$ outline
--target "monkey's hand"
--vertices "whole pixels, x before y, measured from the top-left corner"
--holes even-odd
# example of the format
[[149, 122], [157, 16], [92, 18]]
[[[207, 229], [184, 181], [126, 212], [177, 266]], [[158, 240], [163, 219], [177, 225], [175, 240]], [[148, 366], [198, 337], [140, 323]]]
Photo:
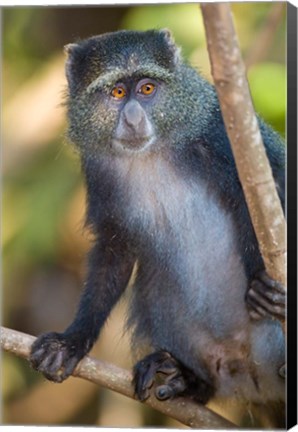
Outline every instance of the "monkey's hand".
[[[259, 320], [265, 317], [269, 317], [279, 319], [284, 319], [286, 314], [285, 303], [286, 305], [286, 299], [284, 287], [278, 282], [270, 278], [265, 271], [257, 273], [256, 278], [252, 281], [246, 296], [246, 300], [248, 305], [250, 317], [255, 320]], [[279, 369], [278, 373], [284, 379], [286, 375], [286, 367], [284, 363]]]
[[30, 356], [30, 362], [33, 368], [42, 373], [49, 380], [59, 383], [63, 381], [70, 376], [78, 363], [82, 359], [87, 352], [79, 338], [74, 336], [51, 332], [39, 336], [32, 346]]
[[270, 317], [284, 320], [286, 312], [285, 303], [286, 305], [285, 291], [282, 284], [270, 278], [265, 271], [257, 273], [255, 278], [251, 283], [246, 296], [246, 301], [248, 305], [250, 317], [255, 320], [259, 320], [265, 317]]
[[158, 383], [155, 388], [155, 397], [160, 400], [165, 400], [179, 395], [188, 396], [194, 400], [201, 403], [206, 403], [214, 393], [214, 389], [212, 385], [199, 378], [191, 371], [179, 362], [166, 351], [158, 351], [147, 356], [136, 364], [133, 371], [134, 377], [133, 382], [137, 398], [141, 401], [146, 400], [150, 395], [149, 390], [157, 380], [157, 374], [161, 374], [166, 376], [162, 383]]

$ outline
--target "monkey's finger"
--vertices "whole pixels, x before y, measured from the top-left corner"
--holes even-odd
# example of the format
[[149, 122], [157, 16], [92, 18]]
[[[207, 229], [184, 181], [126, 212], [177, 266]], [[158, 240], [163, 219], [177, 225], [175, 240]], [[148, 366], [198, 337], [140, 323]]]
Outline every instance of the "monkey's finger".
[[255, 319], [261, 319], [267, 316], [268, 314], [267, 310], [262, 307], [261, 306], [251, 294], [250, 296], [250, 292], [249, 290], [246, 296], [246, 302], [248, 306], [250, 316]]
[[148, 388], [145, 383], [144, 377], [137, 377], [135, 381], [135, 393], [139, 400], [142, 401], [146, 400], [149, 396], [149, 390], [153, 383], [154, 382], [150, 383], [149, 384]]
[[59, 370], [54, 373], [50, 373], [47, 371], [43, 371], [43, 374], [47, 379], [56, 383], [62, 383], [64, 379], [61, 377], [62, 373], [62, 370]]
[[284, 285], [279, 282], [271, 278], [270, 277], [267, 273], [266, 271], [261, 271], [256, 274], [256, 278], [258, 279], [266, 285], [266, 286], [271, 288], [282, 294], [286, 293], [285, 292]]
[[256, 321], [261, 320], [262, 317], [257, 313], [254, 311], [250, 310], [249, 313], [249, 315], [251, 319]]
[[54, 352], [51, 360], [52, 360], [46, 367], [48, 373], [52, 374], [58, 371], [62, 367], [65, 356], [65, 352], [61, 351], [57, 351], [59, 352]]
[[139, 387], [144, 388], [150, 388], [152, 387], [156, 371], [156, 364], [152, 363], [150, 364], [141, 364], [138, 370], [138, 375]]
[[275, 317], [285, 317], [285, 305], [281, 305], [272, 303], [266, 298], [263, 297], [259, 292], [254, 290], [255, 289], [250, 289], [248, 292], [247, 296], [247, 300], [250, 304], [250, 305], [256, 309], [256, 305], [257, 307], [257, 311], [263, 310], [267, 313], [265, 314]]
[[138, 399], [142, 401], [148, 398], [149, 396], [149, 392], [148, 390], [152, 387], [153, 383], [153, 377], [151, 376], [147, 377], [146, 373], [147, 372], [143, 373], [140, 371], [135, 372], [134, 381], [135, 394], [137, 395]]
[[174, 392], [172, 388], [168, 385], [161, 385], [156, 388], [155, 393], [156, 398], [160, 400], [164, 400], [168, 399], [173, 396], [174, 396]]
[[71, 357], [67, 362], [64, 368], [64, 370], [62, 374], [61, 373], [61, 377], [63, 380], [65, 379], [72, 374], [75, 368], [79, 362], [79, 359], [76, 357]]
[[30, 357], [30, 362], [33, 368], [37, 369], [39, 365], [44, 357], [45, 353], [45, 349], [43, 348], [41, 348], [36, 351], [32, 353], [32, 351]]
[[57, 354], [58, 353], [53, 352], [46, 355], [41, 362], [38, 367], [38, 371], [42, 372], [46, 371], [46, 373], [49, 369], [50, 364], [51, 365]]
[[177, 363], [173, 360], [175, 359], [168, 359], [159, 366], [158, 367], [156, 370], [156, 372], [162, 373], [167, 375], [171, 375], [176, 374], [179, 369]]
[[251, 309], [250, 311], [249, 309], [249, 315], [252, 319], [258, 321], [256, 320], [261, 320], [263, 317], [263, 315], [258, 313], [257, 311]]
[[247, 304], [249, 308], [248, 312], [251, 318], [255, 320], [259, 320], [262, 319], [267, 316], [267, 312], [257, 304], [253, 301], [251, 299], [247, 298]]
[[146, 400], [150, 395], [150, 393], [148, 389], [143, 389], [142, 391], [136, 392], [136, 393], [138, 400], [142, 402]]
[[160, 400], [164, 400], [172, 397], [182, 393], [187, 387], [186, 383], [182, 376], [181, 375], [177, 378], [178, 377], [172, 378], [168, 377], [166, 384], [158, 386], [155, 391], [155, 393], [156, 397]]
[[273, 304], [280, 305], [285, 305], [286, 299], [285, 292], [282, 293], [267, 285], [263, 283], [256, 279], [251, 283], [251, 289], [257, 293], [262, 297]]

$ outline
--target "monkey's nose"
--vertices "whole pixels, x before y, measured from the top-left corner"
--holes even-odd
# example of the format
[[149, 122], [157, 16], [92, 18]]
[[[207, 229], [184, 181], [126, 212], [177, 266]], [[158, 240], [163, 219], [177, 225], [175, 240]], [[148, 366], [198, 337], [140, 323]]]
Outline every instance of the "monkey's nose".
[[124, 118], [127, 125], [135, 129], [137, 129], [145, 118], [144, 110], [138, 102], [134, 100], [132, 100], [127, 103], [124, 108]]

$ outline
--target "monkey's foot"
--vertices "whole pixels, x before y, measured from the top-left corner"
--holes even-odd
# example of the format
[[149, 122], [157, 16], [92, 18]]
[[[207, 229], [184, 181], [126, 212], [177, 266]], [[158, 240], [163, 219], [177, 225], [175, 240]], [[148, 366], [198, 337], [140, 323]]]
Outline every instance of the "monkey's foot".
[[[194, 373], [179, 362], [166, 351], [158, 351], [147, 356], [136, 364], [133, 371], [134, 377], [133, 382], [136, 396], [142, 401], [146, 400], [150, 395], [149, 391], [153, 384], [157, 382], [155, 389], [155, 395], [158, 400], [165, 400], [174, 397], [178, 395], [183, 396], [189, 396], [194, 400], [201, 403], [206, 403], [214, 393], [214, 389], [212, 385], [197, 377]], [[166, 376], [160, 384], [157, 373]]]
[[246, 296], [246, 300], [249, 307], [249, 313], [252, 319], [258, 320], [267, 316], [278, 319], [285, 318], [285, 305], [286, 301], [285, 296], [285, 291], [283, 285], [269, 277], [265, 271], [257, 273], [256, 278], [252, 281]]
[[45, 333], [38, 337], [31, 347], [30, 360], [32, 367], [43, 374], [49, 380], [60, 383], [70, 376], [78, 363], [86, 353], [81, 343], [73, 337], [58, 333]]

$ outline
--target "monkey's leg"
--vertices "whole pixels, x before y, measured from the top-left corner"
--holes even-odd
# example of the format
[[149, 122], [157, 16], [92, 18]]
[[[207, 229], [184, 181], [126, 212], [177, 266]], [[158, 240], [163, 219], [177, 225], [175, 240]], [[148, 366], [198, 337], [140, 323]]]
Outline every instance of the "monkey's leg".
[[187, 396], [200, 403], [207, 403], [214, 393], [215, 390], [211, 383], [208, 383], [198, 377], [190, 370], [165, 351], [158, 351], [147, 356], [136, 364], [134, 368], [134, 381], [135, 393], [139, 400], [143, 401], [149, 397], [149, 390], [153, 385], [156, 380], [158, 374], [167, 375], [163, 383], [155, 387], [155, 396], [160, 400], [165, 400], [177, 396]]
[[40, 335], [31, 347], [30, 361], [33, 367], [44, 374], [47, 379], [57, 382], [61, 382], [71, 375], [77, 364], [90, 350], [98, 336], [100, 330], [113, 307], [123, 292], [128, 282], [133, 266], [133, 259], [123, 244], [117, 243], [114, 239], [119, 237], [114, 235], [104, 236], [97, 242], [91, 252], [89, 259], [89, 269], [86, 287], [82, 296], [74, 322], [62, 333], [48, 333]]
[[270, 278], [265, 271], [263, 271], [258, 273], [252, 282], [247, 293], [246, 300], [249, 307], [249, 313], [252, 319], [258, 320], [268, 316], [275, 318], [284, 318], [286, 311], [285, 305], [286, 303], [284, 287], [278, 282]]

